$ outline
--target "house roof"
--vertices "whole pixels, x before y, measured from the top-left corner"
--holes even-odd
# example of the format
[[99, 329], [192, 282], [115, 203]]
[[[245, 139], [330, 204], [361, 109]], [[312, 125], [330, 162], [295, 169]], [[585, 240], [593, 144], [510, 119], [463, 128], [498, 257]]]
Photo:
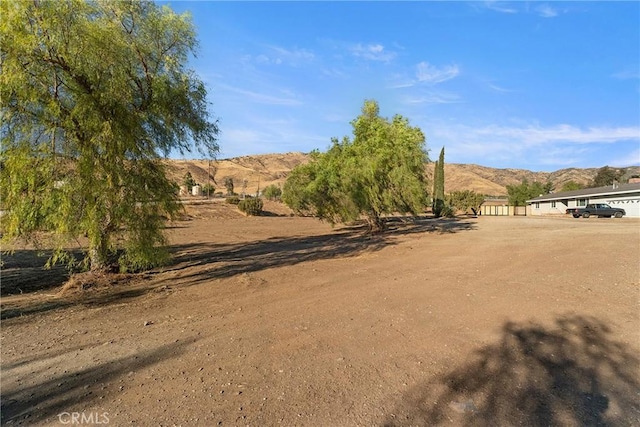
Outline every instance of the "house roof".
[[632, 183], [628, 184], [623, 184], [617, 185], [614, 189], [614, 186], [608, 186], [584, 189], [546, 194], [526, 201], [529, 203], [534, 202], [568, 199], [579, 198], [586, 198], [595, 196], [618, 195], [630, 193], [640, 192], [640, 183]]

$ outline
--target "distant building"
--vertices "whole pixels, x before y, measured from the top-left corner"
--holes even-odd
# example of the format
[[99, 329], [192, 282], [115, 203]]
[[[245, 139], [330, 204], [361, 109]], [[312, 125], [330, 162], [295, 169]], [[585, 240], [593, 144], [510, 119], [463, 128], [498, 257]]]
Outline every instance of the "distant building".
[[616, 184], [609, 186], [562, 192], [548, 194], [528, 200], [529, 206], [529, 211], [531, 215], [564, 215], [567, 208], [581, 207], [591, 203], [606, 203], [613, 207], [621, 208], [625, 210], [627, 217], [633, 217], [640, 218], [640, 181], [626, 184]]
[[509, 202], [507, 198], [486, 198], [482, 205], [480, 207], [480, 215], [489, 216], [523, 216], [527, 215], [527, 206], [517, 206], [509, 205]]
[[486, 216], [507, 216], [512, 214], [513, 208], [508, 205], [508, 200], [505, 198], [486, 198], [480, 207], [480, 214]]

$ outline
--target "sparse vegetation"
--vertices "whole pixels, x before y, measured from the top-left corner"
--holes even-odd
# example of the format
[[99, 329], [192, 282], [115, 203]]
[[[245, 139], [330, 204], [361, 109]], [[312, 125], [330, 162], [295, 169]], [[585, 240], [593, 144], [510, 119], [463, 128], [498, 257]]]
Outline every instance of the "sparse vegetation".
[[450, 205], [446, 203], [445, 203], [442, 208], [440, 212], [440, 217], [452, 218], [455, 217], [456, 212], [454, 208]]
[[239, 196], [235, 196], [235, 195], [226, 198], [226, 203], [231, 204], [237, 205], [239, 204], [241, 200]]
[[202, 186], [202, 194], [208, 196], [206, 197], [210, 197], [214, 196], [216, 188], [211, 184], [206, 184]]
[[238, 206], [239, 209], [246, 214], [252, 216], [257, 216], [261, 214], [263, 207], [263, 201], [259, 198], [247, 198], [243, 200], [239, 201]]
[[270, 200], [279, 200], [282, 194], [282, 191], [280, 187], [274, 184], [271, 184], [264, 189], [263, 192], [264, 197], [265, 197]]

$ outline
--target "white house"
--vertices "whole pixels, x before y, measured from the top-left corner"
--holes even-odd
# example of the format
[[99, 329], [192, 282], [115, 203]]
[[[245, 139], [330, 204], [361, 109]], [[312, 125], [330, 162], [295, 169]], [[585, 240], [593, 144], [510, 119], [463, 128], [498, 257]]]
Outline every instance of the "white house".
[[623, 208], [626, 212], [626, 216], [640, 218], [640, 183], [631, 183], [627, 184], [617, 184], [610, 186], [585, 189], [547, 194], [526, 201], [529, 205], [529, 211], [531, 215], [564, 215], [567, 208], [586, 206], [591, 203], [606, 203], [613, 207]]

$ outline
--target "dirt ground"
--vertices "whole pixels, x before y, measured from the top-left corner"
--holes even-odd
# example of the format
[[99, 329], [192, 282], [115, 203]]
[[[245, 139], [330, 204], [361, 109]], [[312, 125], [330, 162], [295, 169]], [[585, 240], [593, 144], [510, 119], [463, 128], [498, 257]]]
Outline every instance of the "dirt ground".
[[189, 216], [169, 230], [175, 259], [171, 265], [145, 274], [114, 276], [98, 287], [81, 280], [61, 294], [64, 270], [40, 270], [34, 250], [19, 247], [14, 256], [3, 256], [1, 355], [2, 425], [41, 426], [92, 424], [156, 426], [274, 425], [293, 426], [422, 426], [441, 425], [506, 426], [511, 425], [640, 426], [640, 221], [633, 219], [499, 217], [393, 220], [387, 233], [369, 237], [358, 226], [333, 228], [314, 219], [288, 216], [286, 210], [271, 202], [268, 217], [246, 217], [224, 204], [189, 207]]

